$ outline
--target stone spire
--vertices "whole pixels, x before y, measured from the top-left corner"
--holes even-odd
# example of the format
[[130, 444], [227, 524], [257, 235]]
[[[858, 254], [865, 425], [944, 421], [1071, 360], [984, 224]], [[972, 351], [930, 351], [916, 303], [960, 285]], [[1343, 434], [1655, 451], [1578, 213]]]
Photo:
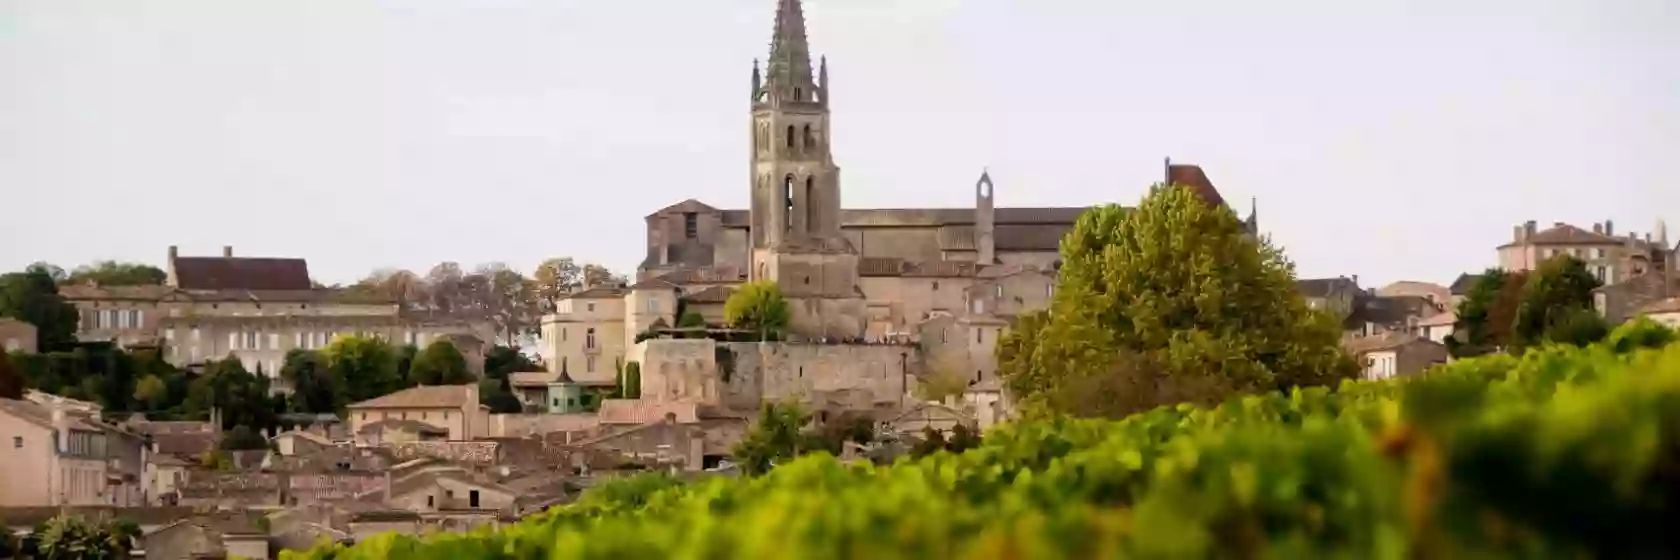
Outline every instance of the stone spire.
[[801, 0], [779, 0], [765, 78], [766, 94], [761, 101], [776, 104], [790, 102], [815, 102], [818, 98], [818, 85], [814, 82]]

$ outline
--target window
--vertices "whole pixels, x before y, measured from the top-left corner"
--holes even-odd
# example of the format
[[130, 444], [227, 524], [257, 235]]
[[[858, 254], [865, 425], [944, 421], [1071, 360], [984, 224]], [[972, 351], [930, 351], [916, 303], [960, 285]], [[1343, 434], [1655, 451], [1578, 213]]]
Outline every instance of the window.
[[228, 346], [230, 350], [239, 348], [240, 339], [239, 335], [236, 331], [235, 333], [229, 333], [228, 340]]
[[939, 286], [940, 286], [938, 281], [933, 281], [931, 285], [931, 289], [935, 291], [939, 290]]
[[975, 328], [976, 338], [976, 343], [983, 343], [983, 330], [977, 327]]
[[1055, 287], [1053, 283], [1046, 285], [1045, 293], [1047, 299], [1053, 298], [1054, 288]]
[[277, 333], [269, 333], [269, 349], [274, 350], [279, 349], [280, 345], [280, 335]]
[[[784, 229], [791, 231], [793, 226], [794, 206], [794, 185], [795, 179], [791, 173], [784, 177], [782, 193], [782, 201], [784, 212], [782, 216], [784, 223]], [[792, 128], [790, 125], [789, 130], [790, 137], [789, 140], [791, 147], [792, 137], [791, 139]]]
[[427, 507], [435, 507], [435, 496], [431, 495], [427, 495]]
[[585, 349], [595, 349], [595, 336], [596, 332], [594, 328], [588, 328], [586, 330]]
[[260, 346], [259, 333], [253, 331], [253, 332], [245, 332], [245, 349], [258, 349]]
[[14, 436], [13, 439], [13, 444], [14, 448], [22, 448], [24, 443], [24, 438], [20, 436]]
[[586, 307], [586, 311], [591, 313], [595, 311], [595, 305], [593, 302], [589, 302]]
[[596, 361], [595, 356], [591, 355], [592, 356], [586, 356], [586, 372], [592, 373], [595, 372], [595, 367]]
[[1001, 283], [995, 286], [995, 296], [1002, 299], [1004, 289]]
[[562, 328], [561, 331], [561, 340], [563, 341], [567, 341], [568, 339], [568, 333], [566, 328]]
[[1602, 248], [1594, 248], [1591, 250], [1593, 259], [1601, 259], [1605, 258], [1605, 250]]
[[786, 128], [785, 142], [787, 148], [793, 148], [795, 145], [795, 129], [793, 125], [788, 125]]
[[684, 235], [686, 239], [697, 239], [697, 214], [693, 212], [683, 212], [684, 228]]
[[813, 137], [810, 126], [808, 124], [803, 126], [803, 143], [806, 148], [811, 148], [814, 144]]
[[471, 490], [469, 493], [469, 507], [474, 508], [479, 508], [479, 491], [475, 490]]
[[648, 298], [646, 307], [649, 314], [655, 314], [659, 313], [659, 300], [655, 297]]
[[553, 402], [552, 406], [556, 407], [560, 407], [561, 405], [560, 398], [556, 397], [552, 399]]

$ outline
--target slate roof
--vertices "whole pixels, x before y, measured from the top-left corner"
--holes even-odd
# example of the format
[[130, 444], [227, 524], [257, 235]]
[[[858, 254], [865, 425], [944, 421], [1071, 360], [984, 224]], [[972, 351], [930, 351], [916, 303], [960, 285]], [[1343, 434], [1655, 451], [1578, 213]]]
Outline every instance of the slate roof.
[[1295, 282], [1297, 289], [1304, 297], [1323, 298], [1338, 292], [1356, 292], [1360, 290], [1356, 282], [1346, 277], [1299, 279]]
[[439, 385], [435, 386], [417, 386], [376, 398], [348, 405], [348, 409], [415, 408], [459, 408], [473, 404], [472, 388], [467, 385]]
[[1461, 273], [1448, 288], [1452, 295], [1459, 296], [1467, 295], [1477, 282], [1481, 281], [1482, 275], [1478, 274]]
[[1225, 205], [1224, 200], [1204, 171], [1198, 165], [1174, 164], [1169, 164], [1167, 170], [1167, 181], [1172, 184], [1178, 184], [1188, 187], [1199, 197], [1213, 206]]
[[208, 257], [175, 257], [172, 262], [176, 287], [188, 290], [309, 290], [313, 287], [305, 259], [289, 258]]

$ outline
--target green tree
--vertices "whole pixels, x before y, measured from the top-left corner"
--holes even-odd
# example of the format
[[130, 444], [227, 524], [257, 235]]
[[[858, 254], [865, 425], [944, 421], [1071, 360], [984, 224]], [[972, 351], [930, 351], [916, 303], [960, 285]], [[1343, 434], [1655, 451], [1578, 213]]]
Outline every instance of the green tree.
[[323, 352], [335, 379], [342, 380], [346, 402], [354, 403], [382, 396], [410, 386], [405, 379], [398, 375], [397, 354], [392, 346], [377, 338], [361, 336], [341, 336], [334, 339]]
[[413, 363], [420, 350], [414, 344], [405, 344], [396, 348], [397, 359], [397, 374], [399, 378], [406, 380], [410, 378]]
[[268, 429], [277, 425], [278, 417], [270, 397], [269, 380], [250, 373], [236, 357], [230, 357], [208, 363], [200, 376], [189, 383], [187, 398], [187, 411], [196, 416], [205, 416], [213, 409], [221, 411], [222, 429], [228, 429], [241, 425], [259, 429]]
[[337, 377], [327, 357], [320, 352], [303, 349], [292, 349], [286, 354], [280, 373], [281, 378], [292, 387], [292, 397], [288, 403], [294, 412], [311, 413], [338, 413], [346, 403], [347, 389], [343, 380]]
[[0, 351], [0, 399], [22, 399], [25, 392], [25, 379], [13, 362], [11, 356]]
[[41, 267], [33, 267], [25, 272], [6, 274], [0, 277], [0, 316], [15, 318], [31, 324], [37, 328], [37, 349], [41, 352], [50, 352], [69, 348], [75, 344], [79, 315], [76, 309], [60, 295], [51, 272]]
[[1512, 346], [1511, 330], [1529, 274], [1525, 271], [1508, 272], [1497, 268], [1490, 268], [1474, 283], [1457, 309], [1458, 319], [1455, 335], [1447, 340], [1448, 350], [1456, 357], [1471, 357], [1505, 349]]
[[131, 285], [163, 285], [167, 279], [167, 273], [154, 266], [136, 263], [125, 263], [107, 260], [80, 267], [68, 275], [66, 283], [77, 283], [94, 282], [100, 285], [114, 286]]
[[133, 396], [135, 401], [143, 406], [145, 410], [154, 410], [163, 408], [168, 401], [169, 394], [168, 387], [165, 381], [157, 375], [147, 374], [137, 382]]
[[259, 433], [244, 425], [238, 425], [227, 431], [218, 445], [219, 449], [225, 451], [259, 450], [268, 448], [268, 440]]
[[786, 331], [791, 320], [791, 309], [775, 281], [760, 280], [744, 284], [729, 297], [725, 304], [725, 321], [732, 328], [759, 332], [761, 339], [771, 340], [778, 339]]
[[1213, 403], [1235, 394], [1331, 384], [1356, 376], [1357, 368], [1339, 347], [1340, 329], [1329, 316], [1312, 311], [1294, 289], [1293, 266], [1269, 241], [1253, 237], [1226, 207], [1207, 205], [1187, 187], [1156, 185], [1134, 211], [1111, 205], [1088, 210], [1062, 242], [1063, 263], [1049, 310], [1024, 316], [999, 347], [1000, 370], [1011, 390], [1029, 410], [1116, 417], [1174, 402]]
[[468, 368], [465, 358], [453, 344], [444, 340], [438, 340], [431, 343], [417, 355], [410, 371], [410, 383], [422, 385], [456, 385], [473, 382], [474, 378]]
[[1512, 327], [1513, 349], [1518, 350], [1548, 341], [1548, 334], [1559, 334], [1572, 342], [1596, 332], [1600, 339], [1609, 329], [1601, 323], [1595, 326], [1582, 312], [1593, 312], [1592, 291], [1602, 285], [1586, 267], [1584, 262], [1571, 256], [1564, 255], [1545, 260], [1529, 279], [1522, 292], [1522, 298]]
[[496, 345], [486, 352], [484, 363], [485, 376], [491, 378], [506, 378], [509, 374], [517, 372], [525, 372], [546, 371], [543, 367], [520, 352], [518, 348]]
[[641, 376], [639, 363], [635, 361], [631, 361], [624, 365], [624, 370], [622, 386], [620, 390], [622, 394], [622, 398], [631, 399], [639, 399], [641, 395]]
[[560, 297], [581, 285], [582, 277], [582, 270], [570, 256], [544, 260], [533, 273], [533, 289], [541, 310], [545, 312], [551, 312]]
[[499, 379], [486, 377], [478, 380], [480, 403], [490, 408], [493, 413], [503, 414], [524, 412], [524, 407], [512, 390], [510, 378], [504, 377]]
[[738, 443], [732, 453], [745, 474], [756, 475], [766, 473], [776, 463], [787, 461], [802, 454], [810, 448], [812, 441], [802, 432], [812, 417], [796, 404], [765, 403], [756, 422], [751, 429]]
[[33, 551], [32, 557], [42, 560], [63, 560], [95, 558], [117, 559], [128, 558], [140, 533], [138, 526], [129, 521], [88, 522], [80, 517], [61, 514], [50, 519], [37, 528], [27, 539]]

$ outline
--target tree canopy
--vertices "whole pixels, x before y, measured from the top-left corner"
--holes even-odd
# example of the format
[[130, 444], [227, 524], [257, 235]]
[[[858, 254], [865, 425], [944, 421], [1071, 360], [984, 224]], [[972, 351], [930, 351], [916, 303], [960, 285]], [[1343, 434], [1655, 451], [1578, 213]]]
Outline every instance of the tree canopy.
[[475, 378], [470, 371], [463, 355], [452, 343], [444, 340], [438, 340], [431, 343], [416, 356], [409, 372], [409, 380], [412, 384], [425, 385], [455, 385], [473, 382]]
[[765, 338], [770, 339], [778, 338], [786, 331], [791, 320], [791, 309], [775, 282], [767, 280], [759, 280], [744, 284], [729, 297], [725, 304], [725, 321], [732, 328], [755, 331]]
[[1584, 262], [1571, 256], [1561, 255], [1543, 261], [1522, 289], [1521, 298], [1511, 330], [1514, 345], [1519, 349], [1549, 341], [1587, 343], [1596, 342], [1608, 333], [1608, 328], [1593, 309], [1592, 291], [1602, 285], [1586, 267]]
[[94, 282], [100, 285], [118, 286], [125, 285], [163, 285], [167, 279], [167, 273], [155, 266], [137, 263], [127, 263], [107, 260], [85, 265], [70, 273], [65, 281], [67, 283], [77, 283]]
[[1000, 373], [1029, 410], [1115, 417], [1175, 402], [1215, 402], [1234, 394], [1334, 383], [1357, 374], [1357, 368], [1339, 347], [1340, 330], [1329, 316], [1311, 310], [1295, 290], [1292, 265], [1270, 242], [1252, 236], [1229, 209], [1207, 205], [1186, 187], [1156, 185], [1133, 211], [1111, 205], [1087, 210], [1062, 243], [1062, 265], [1049, 309], [1023, 316], [999, 346]]
[[31, 324], [37, 328], [37, 348], [41, 353], [69, 348], [77, 342], [76, 334], [79, 317], [77, 310], [60, 295], [52, 273], [43, 267], [35, 266], [23, 272], [0, 275], [0, 317], [11, 317]]
[[410, 385], [399, 373], [396, 352], [390, 345], [376, 338], [361, 336], [339, 336], [333, 340], [323, 352], [328, 359], [333, 376], [336, 380], [342, 380], [346, 401], [352, 403], [370, 399], [397, 391]]

